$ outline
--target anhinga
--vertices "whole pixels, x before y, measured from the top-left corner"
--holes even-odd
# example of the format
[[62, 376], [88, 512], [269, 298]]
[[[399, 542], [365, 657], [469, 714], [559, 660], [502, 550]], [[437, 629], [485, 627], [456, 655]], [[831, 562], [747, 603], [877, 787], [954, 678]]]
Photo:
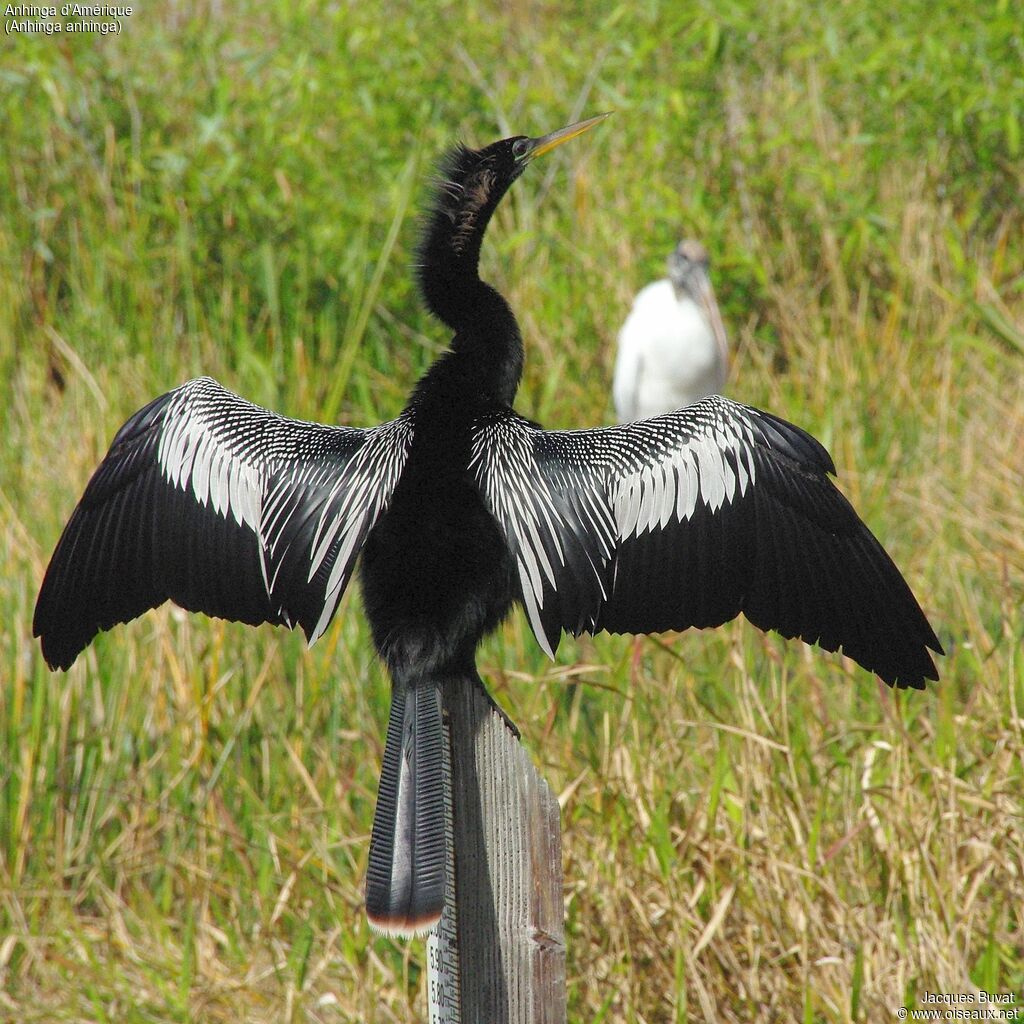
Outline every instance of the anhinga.
[[709, 259], [705, 248], [697, 241], [683, 240], [668, 258], [668, 277], [649, 284], [639, 292], [618, 336], [618, 351], [613, 380], [613, 397], [618, 420], [623, 423], [650, 417], [686, 406], [710, 395], [722, 393], [728, 372], [728, 340], [708, 274]]
[[447, 156], [420, 245], [418, 277], [424, 302], [454, 332], [450, 346], [423, 375], [397, 419], [366, 429], [294, 421], [248, 403], [209, 378], [195, 379], [151, 402], [119, 430], [58, 542], [38, 598], [33, 627], [49, 666], [66, 669], [96, 634], [170, 599], [184, 608], [234, 620], [302, 626], [311, 642], [324, 633], [361, 554], [361, 583], [375, 644], [393, 679], [392, 702], [369, 857], [366, 908], [374, 926], [397, 934], [424, 930], [439, 918], [443, 903], [444, 851], [441, 690], [445, 685], [484, 686], [475, 668], [475, 649], [519, 602], [542, 649], [552, 655], [563, 632], [647, 632], [719, 625], [743, 612], [756, 626], [845, 653], [892, 685], [918, 687], [937, 675], [927, 648], [941, 652], [936, 636], [895, 565], [829, 479], [833, 461], [813, 437], [775, 417], [715, 396], [674, 413], [626, 426], [549, 432], [511, 409], [524, 362], [517, 319], [501, 295], [478, 277], [478, 258], [485, 229], [500, 199], [532, 159], [593, 126], [600, 116], [539, 138], [511, 137], [475, 151], [460, 146]]

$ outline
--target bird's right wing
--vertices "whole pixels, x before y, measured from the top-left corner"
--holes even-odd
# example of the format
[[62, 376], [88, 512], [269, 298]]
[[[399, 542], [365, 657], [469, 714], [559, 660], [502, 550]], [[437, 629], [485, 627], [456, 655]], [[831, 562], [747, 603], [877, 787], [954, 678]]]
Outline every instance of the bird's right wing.
[[472, 468], [484, 500], [505, 535], [517, 569], [520, 595], [537, 640], [551, 654], [563, 631], [642, 633], [719, 625], [742, 612], [756, 626], [845, 653], [892, 684], [919, 687], [938, 676], [927, 648], [941, 653], [939, 642], [897, 567], [830, 480], [834, 465], [824, 448], [806, 432], [775, 417], [715, 395], [675, 412], [625, 425], [588, 430], [546, 431], [510, 412], [493, 414], [477, 423]]
[[32, 626], [50, 667], [67, 668], [98, 632], [135, 617], [169, 599], [187, 609], [247, 623], [301, 624], [311, 642], [325, 631], [349, 579], [364, 538], [389, 501], [403, 467], [413, 435], [408, 415], [367, 430], [290, 420], [246, 402], [210, 378], [197, 378], [149, 403], [119, 430], [62, 534], [44, 577]]

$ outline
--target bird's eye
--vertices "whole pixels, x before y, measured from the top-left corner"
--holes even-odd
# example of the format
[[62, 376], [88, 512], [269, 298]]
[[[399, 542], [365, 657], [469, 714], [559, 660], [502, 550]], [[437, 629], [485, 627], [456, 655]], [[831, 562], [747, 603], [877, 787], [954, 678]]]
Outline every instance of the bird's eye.
[[513, 144], [512, 149], [513, 156], [517, 159], [519, 159], [526, 155], [528, 148], [528, 140], [524, 139], [517, 139]]

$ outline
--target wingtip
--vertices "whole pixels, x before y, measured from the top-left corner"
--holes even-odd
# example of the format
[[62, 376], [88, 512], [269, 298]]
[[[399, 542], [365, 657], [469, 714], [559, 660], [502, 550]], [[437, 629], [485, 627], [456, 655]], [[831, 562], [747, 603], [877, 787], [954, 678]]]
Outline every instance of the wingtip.
[[67, 671], [78, 657], [79, 650], [70, 651], [66, 645], [56, 641], [46, 630], [33, 625], [33, 636], [39, 639], [42, 656], [45, 663], [51, 671]]
[[88, 643], [78, 643], [73, 631], [67, 628], [69, 616], [67, 608], [62, 605], [48, 569], [37, 596], [32, 619], [32, 637], [39, 640], [43, 660], [51, 671], [68, 670]]
[[[880, 679], [889, 686], [896, 689], [913, 689], [919, 691], [927, 689], [929, 683], [939, 682], [940, 675], [933, 659], [926, 650], [921, 651], [925, 663], [917, 665], [908, 671], [897, 671], [876, 672]], [[944, 653], [940, 649], [937, 653]]]

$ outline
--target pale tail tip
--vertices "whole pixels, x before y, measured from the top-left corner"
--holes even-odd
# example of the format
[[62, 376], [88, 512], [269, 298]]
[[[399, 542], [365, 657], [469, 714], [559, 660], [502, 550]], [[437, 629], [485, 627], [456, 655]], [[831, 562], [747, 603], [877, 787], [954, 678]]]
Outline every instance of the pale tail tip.
[[382, 935], [409, 939], [424, 936], [434, 928], [440, 919], [441, 911], [430, 913], [415, 917], [407, 915], [399, 916], [376, 915], [367, 910], [367, 919], [372, 931]]

